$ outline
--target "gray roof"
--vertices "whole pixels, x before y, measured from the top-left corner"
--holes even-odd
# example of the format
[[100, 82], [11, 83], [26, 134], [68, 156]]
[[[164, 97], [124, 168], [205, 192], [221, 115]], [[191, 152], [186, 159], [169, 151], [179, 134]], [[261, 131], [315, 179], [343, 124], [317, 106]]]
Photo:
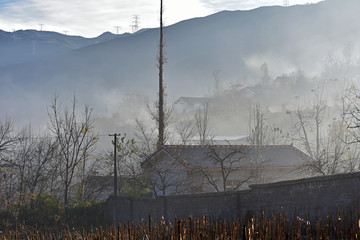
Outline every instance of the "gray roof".
[[234, 167], [250, 167], [255, 165], [253, 164], [263, 164], [267, 166], [280, 167], [298, 166], [300, 160], [306, 158], [310, 157], [291, 145], [272, 145], [264, 146], [242, 145], [165, 145], [147, 159], [144, 163], [150, 158], [156, 158], [160, 152], [161, 153], [165, 152], [179, 161], [188, 167], [201, 167], [212, 168], [218, 165], [214, 159], [217, 154], [222, 160], [226, 156], [230, 155], [227, 162], [232, 161]]
[[177, 104], [181, 102], [182, 101], [183, 101], [190, 105], [193, 104], [204, 104], [204, 105], [211, 102], [212, 99], [210, 98], [193, 97], [180, 97], [179, 99], [175, 101], [175, 104]]

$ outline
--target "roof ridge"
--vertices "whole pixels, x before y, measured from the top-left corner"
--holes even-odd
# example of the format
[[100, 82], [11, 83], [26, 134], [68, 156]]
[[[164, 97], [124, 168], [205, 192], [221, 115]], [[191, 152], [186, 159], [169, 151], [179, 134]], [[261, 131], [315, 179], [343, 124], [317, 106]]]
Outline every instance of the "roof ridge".
[[301, 150], [295, 147], [291, 144], [290, 146], [296, 151], [300, 153], [300, 155], [302, 155], [308, 158], [310, 158], [312, 157], [308, 155], [308, 154]]
[[[183, 156], [182, 155], [175, 152], [171, 149], [166, 147], [169, 146], [169, 145], [164, 145], [163, 146], [162, 145], [163, 149], [167, 151], [170, 155], [183, 164], [186, 165], [186, 160], [181, 158], [183, 158]], [[170, 145], [171, 146], [172, 146], [174, 145]]]
[[273, 145], [260, 145], [262, 146], [247, 144], [239, 144], [227, 145], [223, 144], [205, 145], [190, 145], [180, 144], [177, 144], [173, 145], [164, 145], [164, 147], [169, 148], [174, 147], [193, 148], [212, 147], [239, 147], [243, 146], [257, 148], [274, 148], [287, 147], [291, 147], [297, 149], [293, 145], [289, 144]]

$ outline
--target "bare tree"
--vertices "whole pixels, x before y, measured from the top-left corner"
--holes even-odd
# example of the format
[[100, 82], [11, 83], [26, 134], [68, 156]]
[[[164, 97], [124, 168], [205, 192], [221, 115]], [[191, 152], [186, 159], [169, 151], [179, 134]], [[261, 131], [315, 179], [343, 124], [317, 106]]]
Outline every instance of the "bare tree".
[[[118, 137], [117, 146], [116, 145], [117, 151], [117, 155], [119, 160], [118, 163], [118, 171], [120, 174], [120, 186], [123, 186], [123, 188], [128, 185], [128, 180], [132, 178], [132, 185], [133, 189], [132, 194], [134, 197], [136, 194], [136, 186], [142, 183], [140, 175], [141, 171], [140, 170], [140, 159], [137, 154], [137, 151], [135, 139], [128, 138], [125, 133], [122, 137]], [[124, 193], [129, 189], [120, 189], [120, 194]], [[127, 179], [122, 179], [122, 176], [126, 178]]]
[[194, 136], [196, 132], [196, 128], [194, 120], [189, 120], [183, 119], [176, 123], [175, 130], [176, 132], [180, 137], [181, 144], [186, 145], [187, 145], [190, 139], [190, 138], [194, 137]]
[[201, 167], [201, 171], [205, 177], [207, 182], [213, 187], [215, 191], [219, 192], [221, 191], [236, 190], [242, 187], [246, 183], [257, 178], [259, 176], [262, 163], [259, 158], [255, 157], [256, 162], [249, 160], [249, 150], [241, 146], [234, 146], [230, 145], [224, 146], [208, 145], [208, 150], [206, 154], [208, 161]]
[[352, 172], [360, 170], [360, 160], [359, 162], [360, 154], [359, 144], [360, 140], [360, 107], [358, 101], [360, 97], [359, 89], [353, 84], [351, 87], [347, 89], [343, 95], [342, 100], [342, 125], [343, 133], [342, 131], [343, 140], [347, 145], [347, 149], [345, 163], [345, 167], [347, 172]]
[[63, 111], [58, 103], [57, 97], [55, 98], [49, 110], [50, 129], [56, 138], [59, 149], [59, 169], [61, 180], [63, 184], [64, 204], [66, 209], [68, 207], [70, 190], [77, 172], [82, 162], [83, 164], [80, 169], [84, 170], [85, 163], [93, 149], [97, 139], [93, 132], [94, 126], [93, 124], [92, 111], [88, 106], [85, 106], [83, 112], [79, 115], [76, 108], [77, 104], [75, 95], [72, 102], [72, 107]]
[[[170, 124], [173, 109], [173, 105], [169, 106], [164, 101], [162, 105], [162, 109], [160, 110], [160, 106], [159, 102], [155, 102], [153, 107], [151, 107], [148, 103], [147, 108], [147, 109], [152, 119], [155, 123], [158, 128], [161, 124], [163, 128], [162, 135], [162, 142], [161, 146], [166, 144], [169, 139], [169, 133], [168, 128]], [[157, 144], [157, 149], [159, 146], [159, 139], [158, 137]], [[160, 115], [163, 115], [162, 116], [162, 119], [160, 119]], [[163, 113], [159, 115], [160, 111], [163, 111], [161, 112]]]
[[154, 135], [155, 135], [155, 128], [150, 128], [145, 125], [141, 120], [137, 119], [136, 120], [135, 134], [137, 145], [137, 154], [141, 157], [145, 159], [146, 158], [156, 151], [156, 139]]
[[2, 167], [0, 173], [0, 204], [1, 208], [7, 209], [9, 207], [18, 202], [18, 194], [17, 196], [18, 186], [17, 177], [13, 169], [9, 167]]
[[10, 174], [5, 180], [11, 179], [12, 182], [7, 181], [6, 184], [10, 184], [10, 186], [6, 186], [5, 189], [12, 189], [14, 195], [16, 195], [18, 204], [25, 204], [35, 196], [49, 190], [48, 186], [48, 182], [51, 172], [50, 164], [54, 159], [56, 152], [56, 145], [51, 137], [44, 135], [35, 136], [32, 132], [31, 127], [27, 127], [22, 130], [16, 145], [16, 149], [5, 159], [3, 161], [4, 166], [8, 169]]
[[[303, 171], [311, 175], [330, 175], [343, 171], [343, 166], [342, 162], [347, 148], [344, 142], [341, 138], [343, 135], [342, 123], [338, 124], [334, 121], [330, 120], [330, 112], [328, 111], [328, 107], [322, 95], [322, 89], [317, 89], [312, 91], [313, 93], [313, 97], [311, 104], [307, 103], [298, 106], [291, 112], [287, 112], [293, 117], [295, 134], [294, 141], [299, 144], [310, 157], [302, 160], [304, 161], [300, 165], [300, 167]], [[332, 125], [332, 129], [328, 128]], [[333, 112], [332, 116], [335, 116]]]
[[2, 161], [9, 170], [10, 168], [12, 173], [15, 177], [16, 191], [15, 191], [17, 198], [17, 204], [24, 204], [25, 202], [26, 187], [28, 170], [27, 166], [31, 161], [33, 157], [32, 153], [35, 143], [34, 139], [32, 137], [30, 132], [30, 128], [23, 130], [19, 136], [19, 140], [16, 147], [16, 150], [12, 152], [12, 154]]
[[[160, 125], [159, 112], [159, 105], [156, 101], [153, 106], [147, 105], [147, 110], [151, 118], [155, 123], [156, 127], [152, 124], [149, 125], [144, 123], [143, 121], [137, 118], [135, 120], [136, 125], [134, 133], [136, 138], [137, 151], [137, 155], [144, 159], [154, 153], [158, 147], [159, 140], [156, 136], [156, 129]], [[168, 127], [170, 123], [173, 106], [169, 107], [164, 102], [163, 109], [164, 116], [163, 123], [165, 128], [162, 137], [164, 145], [169, 139]]]
[[[56, 142], [50, 135], [45, 134], [39, 136], [32, 139], [25, 140], [25, 141], [30, 141], [29, 146], [30, 150], [28, 158], [25, 163], [25, 175], [26, 173], [25, 180], [26, 188], [29, 194], [36, 195], [46, 192], [50, 191], [49, 184], [49, 180], [53, 174], [57, 175], [56, 172], [53, 172], [56, 162], [54, 162], [57, 155], [57, 146]], [[29, 132], [29, 136], [32, 136], [31, 132]], [[23, 146], [26, 147], [26, 144]]]
[[5, 122], [0, 121], [0, 206], [7, 206], [8, 203], [12, 203], [16, 201], [16, 194], [17, 189], [16, 184], [16, 177], [12, 168], [12, 165], [9, 164], [9, 159], [14, 152], [16, 147], [16, 143], [18, 142], [19, 135], [14, 133], [12, 120], [6, 117]]
[[173, 194], [184, 192], [186, 176], [183, 175], [185, 167], [184, 164], [176, 160], [168, 160], [160, 161], [156, 158], [149, 158], [145, 164], [144, 169], [144, 176], [153, 192], [156, 197], [159, 195], [166, 195], [170, 192]]
[[[4, 157], [4, 154], [8, 153], [12, 148], [18, 140], [18, 134], [14, 134], [13, 127], [13, 122], [10, 118], [6, 118], [4, 123], [0, 121], [0, 160]], [[0, 166], [1, 166], [1, 162], [0, 161]]]
[[249, 121], [249, 135], [248, 139], [251, 145], [261, 146], [266, 145], [272, 145], [281, 144], [285, 142], [289, 136], [288, 135], [284, 135], [282, 129], [274, 124], [271, 126], [266, 122], [265, 113], [260, 103], [256, 103], [249, 115], [250, 116]]
[[[84, 173], [81, 173], [81, 181], [77, 183], [78, 188], [76, 200], [81, 202], [86, 201], [92, 201], [90, 202], [105, 200], [109, 195], [109, 189], [113, 189], [113, 177], [108, 174], [104, 174], [104, 172], [98, 175], [98, 171], [106, 169], [103, 165], [104, 165], [105, 158], [99, 157], [98, 158], [94, 157], [95, 161], [91, 161], [85, 165], [87, 165]], [[109, 156], [111, 162], [112, 160], [112, 156]]]
[[348, 89], [347, 89], [346, 93], [343, 99], [344, 101], [344, 107], [343, 112], [348, 129], [350, 129], [353, 137], [353, 139], [351, 143], [359, 143], [360, 141], [360, 106], [358, 102], [360, 98], [360, 92], [358, 88], [354, 85], [353, 85]]
[[[143, 149], [145, 147], [136, 142], [135, 138], [130, 138], [125, 134], [119, 134], [117, 137], [116, 145], [117, 153], [117, 174], [119, 172], [117, 188], [117, 192], [119, 195], [136, 196], [146, 193], [147, 184], [144, 181], [140, 165], [142, 160], [147, 157], [147, 154], [154, 153]], [[100, 155], [102, 156], [99, 160], [97, 166], [93, 169], [96, 171], [100, 171], [104, 177], [103, 179], [109, 179], [109, 177], [113, 177], [114, 171], [114, 160], [113, 150], [109, 150]], [[98, 196], [102, 193], [101, 184], [97, 184], [97, 189], [92, 188], [89, 184], [90, 189], [86, 190], [94, 196]], [[142, 129], [142, 135], [147, 131], [145, 129], [139, 121], [139, 125]], [[156, 149], [156, 139], [151, 139], [153, 142], [152, 148]], [[109, 186], [109, 181], [104, 180], [102, 184]], [[149, 136], [145, 136], [146, 141]], [[140, 137], [144, 140], [143, 136]], [[112, 141], [113, 145], [114, 141]]]
[[249, 126], [249, 142], [253, 145], [260, 146], [264, 145], [265, 139], [265, 129], [264, 124], [265, 126], [264, 112], [261, 107], [260, 103], [256, 103], [252, 113], [250, 113]]
[[199, 141], [200, 145], [204, 145], [207, 143], [209, 135], [210, 128], [209, 123], [208, 108], [208, 104], [206, 104], [201, 107], [203, 108], [198, 109], [195, 114], [195, 119], [196, 129], [199, 136]]

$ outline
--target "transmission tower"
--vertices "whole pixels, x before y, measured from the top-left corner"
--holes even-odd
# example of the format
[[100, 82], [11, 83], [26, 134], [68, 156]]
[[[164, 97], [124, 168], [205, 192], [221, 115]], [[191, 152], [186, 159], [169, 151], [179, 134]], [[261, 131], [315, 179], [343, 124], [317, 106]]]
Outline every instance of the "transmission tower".
[[284, 7], [288, 7], [289, 5], [289, 0], [283, 0], [283, 5]]
[[40, 28], [40, 31], [43, 31], [43, 26], [46, 24], [39, 24]]
[[115, 26], [116, 32], [116, 34], [119, 34], [119, 30], [121, 29], [121, 26]]
[[134, 15], [133, 17], [132, 26], [131, 24], [132, 30], [133, 33], [137, 31], [139, 28], [139, 22], [140, 24], [139, 20], [139, 16], [138, 15]]

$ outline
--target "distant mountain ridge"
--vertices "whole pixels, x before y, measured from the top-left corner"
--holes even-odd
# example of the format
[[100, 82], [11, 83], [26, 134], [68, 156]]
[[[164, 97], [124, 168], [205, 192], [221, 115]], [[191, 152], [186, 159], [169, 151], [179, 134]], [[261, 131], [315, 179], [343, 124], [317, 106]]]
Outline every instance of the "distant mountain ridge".
[[12, 32], [7, 32], [0, 30], [0, 52], [3, 56], [7, 56], [7, 58], [0, 58], [0, 66], [29, 62], [33, 62], [39, 60], [56, 57], [77, 49], [87, 46], [96, 44], [116, 38], [123, 37], [129, 35], [128, 33], [119, 35], [113, 34], [109, 32], [106, 32], [94, 38], [86, 38], [79, 36], [74, 36], [48, 31], [24, 30], [20, 30]]

